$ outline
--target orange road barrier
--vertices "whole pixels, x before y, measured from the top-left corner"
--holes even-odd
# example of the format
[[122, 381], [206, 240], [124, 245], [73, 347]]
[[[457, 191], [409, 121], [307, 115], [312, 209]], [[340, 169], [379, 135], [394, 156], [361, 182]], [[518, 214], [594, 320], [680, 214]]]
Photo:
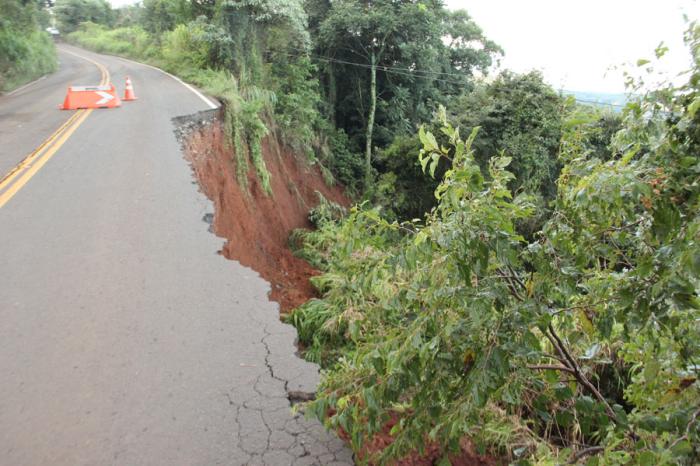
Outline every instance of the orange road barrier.
[[104, 108], [113, 108], [121, 106], [121, 102], [117, 95], [113, 84], [102, 86], [69, 86], [63, 105], [60, 108], [64, 110], [87, 109]]
[[137, 100], [137, 97], [135, 95], [130, 77], [126, 76], [126, 85], [124, 94], [123, 101], [130, 101]]

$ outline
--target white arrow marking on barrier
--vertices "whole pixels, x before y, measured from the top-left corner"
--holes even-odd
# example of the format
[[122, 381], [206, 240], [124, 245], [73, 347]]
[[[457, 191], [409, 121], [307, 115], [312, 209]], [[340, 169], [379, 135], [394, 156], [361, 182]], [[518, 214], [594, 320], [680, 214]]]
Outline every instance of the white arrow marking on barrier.
[[95, 103], [99, 105], [105, 104], [111, 100], [115, 97], [105, 92], [99, 91], [95, 92], [103, 98]]

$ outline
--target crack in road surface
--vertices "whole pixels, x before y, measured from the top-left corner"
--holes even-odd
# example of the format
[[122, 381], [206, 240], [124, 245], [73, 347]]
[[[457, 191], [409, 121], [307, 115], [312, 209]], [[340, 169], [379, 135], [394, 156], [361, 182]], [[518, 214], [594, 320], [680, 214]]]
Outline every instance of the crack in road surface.
[[326, 431], [318, 421], [306, 419], [301, 412], [291, 413], [291, 406], [294, 401], [294, 395], [308, 398], [313, 394], [318, 380], [318, 367], [300, 359], [294, 354], [296, 333], [294, 328], [278, 321], [266, 323], [250, 312], [246, 316], [259, 325], [265, 335], [258, 342], [265, 349], [264, 365], [261, 369], [251, 363], [244, 366], [253, 369], [260, 369], [252, 382], [235, 387], [225, 395], [228, 405], [235, 410], [235, 418], [239, 428], [237, 432], [237, 446], [249, 456], [243, 462], [247, 465], [322, 465], [337, 466], [354, 464], [352, 454], [340, 439]]

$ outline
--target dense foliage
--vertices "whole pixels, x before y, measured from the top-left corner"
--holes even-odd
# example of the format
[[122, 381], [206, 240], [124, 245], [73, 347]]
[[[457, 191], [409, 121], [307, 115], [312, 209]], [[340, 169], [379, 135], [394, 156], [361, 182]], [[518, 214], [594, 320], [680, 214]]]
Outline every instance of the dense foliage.
[[[475, 160], [485, 170], [492, 155], [504, 152], [513, 157], [509, 169], [515, 176], [507, 186], [516, 193], [525, 192], [535, 195], [540, 213], [526, 225], [529, 232], [540, 226], [549, 201], [554, 198], [556, 191], [555, 183], [560, 171], [559, 153], [563, 122], [574, 112], [583, 112], [571, 102], [556, 94], [537, 72], [521, 75], [505, 72], [489, 83], [477, 83], [472, 91], [455, 98], [448, 117], [451, 124], [469, 132], [476, 127], [480, 128], [479, 136], [474, 142], [473, 148]], [[435, 205], [434, 189], [449, 163], [443, 158], [434, 177], [425, 177], [415, 156], [421, 146], [418, 135], [408, 137], [396, 137], [390, 146], [378, 153], [376, 164], [382, 174], [375, 188], [374, 201], [391, 210], [400, 219], [420, 218]], [[592, 109], [587, 112], [587, 120], [597, 119], [615, 122], [620, 118]], [[433, 121], [430, 128], [440, 143], [447, 143], [447, 138], [439, 132], [440, 121]], [[589, 141], [602, 153], [607, 153], [606, 143], [597, 139]], [[587, 131], [593, 138], [594, 131]], [[606, 133], [607, 139], [609, 143], [610, 134]]]
[[75, 31], [81, 23], [90, 22], [106, 25], [111, 25], [114, 20], [114, 15], [111, 6], [107, 0], [56, 0], [55, 5], [53, 10], [62, 33], [69, 33]]
[[53, 42], [47, 33], [42, 30], [48, 25], [48, 17], [43, 8], [43, 4], [34, 0], [0, 0], [0, 92], [11, 90], [25, 83], [55, 70], [57, 66], [55, 49]]
[[[467, 435], [483, 450], [517, 463], [559, 464], [567, 461], [594, 464], [696, 464], [700, 459], [700, 389], [698, 382], [700, 347], [700, 112], [700, 28], [693, 23], [687, 38], [696, 64], [683, 87], [668, 85], [649, 92], [625, 109], [621, 128], [603, 150], [609, 119], [576, 112], [558, 129], [563, 131], [557, 163], [558, 180], [551, 185], [552, 211], [540, 229], [527, 239], [517, 231], [517, 223], [536, 215], [535, 197], [526, 191], [512, 193], [526, 181], [516, 179], [518, 153], [495, 153], [486, 163], [478, 157], [480, 130], [475, 127], [465, 140], [442, 112], [440, 135], [421, 129], [420, 165], [429, 174], [445, 159], [449, 164], [435, 192], [437, 205], [424, 222], [389, 222], [367, 205], [357, 207], [344, 219], [321, 222], [319, 230], [304, 235], [301, 253], [326, 272], [313, 280], [323, 296], [307, 303], [291, 316], [311, 357], [328, 367], [318, 398], [312, 404], [315, 414], [330, 426], [347, 432], [356, 451], [391, 419], [400, 419], [391, 432], [395, 439], [379, 459], [397, 458], [434, 440], [445, 447], [445, 463]], [[545, 179], [556, 174], [544, 166]]]
[[371, 184], [374, 132], [382, 145], [389, 143], [396, 134], [412, 132], [414, 125], [429, 116], [433, 104], [464, 91], [474, 70], [485, 71], [491, 63], [493, 55], [501, 50], [485, 37], [464, 11], [450, 12], [438, 1], [419, 2], [413, 1], [371, 1], [341, 0], [315, 6], [313, 19], [317, 26], [316, 50], [326, 75], [326, 90], [331, 118], [352, 137], [360, 132], [365, 154], [365, 184]]

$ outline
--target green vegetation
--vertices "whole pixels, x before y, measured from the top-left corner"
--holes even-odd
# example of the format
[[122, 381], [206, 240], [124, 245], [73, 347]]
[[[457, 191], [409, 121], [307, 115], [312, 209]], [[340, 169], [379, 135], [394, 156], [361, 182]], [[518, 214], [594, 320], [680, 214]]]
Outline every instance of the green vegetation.
[[[485, 39], [481, 31], [464, 12], [449, 12], [438, 2], [417, 3], [413, 2], [380, 0], [367, 3], [354, 0], [343, 0], [328, 3], [318, 10], [317, 50], [327, 70], [329, 104], [334, 120], [352, 134], [359, 131], [364, 132], [365, 186], [372, 184], [372, 161], [375, 125], [378, 134], [383, 130], [390, 140], [398, 129], [411, 130], [411, 126], [428, 116], [430, 111], [422, 105], [430, 99], [439, 102], [449, 96], [463, 91], [474, 68], [484, 70], [491, 64], [492, 55], [501, 51], [496, 45]], [[444, 86], [438, 76], [453, 75], [455, 82]], [[392, 66], [392, 72], [379, 77], [378, 72], [385, 65]], [[411, 67], [439, 72], [430, 74], [412, 73]], [[364, 128], [352, 123], [358, 119], [366, 121]], [[359, 58], [361, 67], [347, 65]], [[385, 104], [378, 108], [380, 94]], [[370, 73], [368, 90], [366, 73], [368, 69]], [[340, 102], [337, 95], [345, 96]]]
[[57, 66], [56, 55], [53, 42], [49, 35], [42, 29], [48, 25], [48, 18], [40, 3], [35, 1], [5, 0], [0, 0], [0, 92], [9, 91], [55, 70]]
[[[480, 127], [479, 137], [474, 141], [475, 160], [485, 170], [492, 155], [504, 152], [513, 158], [509, 170], [515, 175], [507, 187], [517, 193], [526, 192], [535, 195], [542, 214], [536, 217], [541, 220], [556, 192], [555, 182], [559, 174], [560, 164], [558, 159], [563, 120], [575, 108], [573, 103], [559, 96], [535, 73], [520, 76], [505, 72], [489, 84], [478, 84], [469, 92], [454, 98], [449, 117], [452, 124], [469, 133], [475, 127]], [[449, 164], [447, 160], [440, 160], [435, 177], [425, 177], [416, 157], [421, 145], [418, 135], [395, 138], [389, 147], [379, 152], [376, 163], [382, 174], [375, 192], [375, 202], [381, 204], [398, 219], [420, 218], [437, 203], [433, 193]], [[441, 134], [441, 122], [433, 121], [430, 128], [441, 144], [447, 143], [447, 138]], [[614, 120], [615, 116], [600, 113], [600, 118], [610, 118]], [[534, 230], [537, 225], [531, 225], [530, 230]]]
[[115, 10], [85, 21], [66, 9], [65, 23], [76, 27], [67, 40], [98, 51], [123, 55], [155, 64], [199, 86], [225, 103], [225, 122], [241, 185], [245, 185], [251, 168], [269, 193], [269, 175], [262, 157], [262, 138], [272, 136], [322, 168], [329, 183], [339, 181], [361, 202], [348, 211], [324, 200], [309, 214], [317, 230], [295, 232], [290, 241], [297, 253], [324, 273], [312, 279], [320, 295], [290, 314], [308, 357], [325, 367], [323, 384], [310, 409], [331, 428], [345, 430], [357, 452], [391, 420], [399, 420], [391, 431], [395, 441], [371, 461], [386, 462], [434, 443], [442, 447], [446, 465], [466, 436], [482, 451], [517, 464], [697, 464], [700, 460], [700, 395], [699, 391], [700, 181], [700, 28], [692, 23], [686, 38], [696, 62], [687, 85], [642, 92], [641, 82], [629, 92], [641, 96], [620, 114], [582, 105], [553, 91], [540, 75], [505, 72], [488, 80], [480, 79], [502, 52], [464, 11], [450, 12], [441, 2], [329, 0], [274, 2], [267, 0], [209, 1], [147, 0], [142, 5]]
[[[439, 112], [440, 134], [420, 129], [420, 165], [431, 176], [445, 164], [435, 191], [436, 206], [423, 221], [389, 222], [376, 207], [358, 206], [343, 220], [325, 219], [317, 231], [295, 234], [300, 254], [326, 273], [312, 280], [323, 296], [300, 307], [291, 317], [311, 358], [328, 368], [312, 411], [330, 427], [345, 430], [357, 451], [391, 419], [400, 419], [391, 431], [396, 440], [373, 460], [384, 461], [424, 448], [428, 439], [444, 445], [444, 465], [466, 435], [483, 451], [518, 464], [561, 464], [566, 462], [607, 465], [697, 464], [700, 459], [700, 392], [698, 382], [700, 347], [700, 158], [700, 26], [692, 24], [687, 39], [696, 63], [687, 85], [659, 87], [626, 107], [621, 120], [577, 107], [557, 121], [557, 96], [538, 92], [538, 106], [523, 105], [537, 77], [501, 78], [491, 88], [465, 98], [479, 101], [504, 85], [514, 90], [498, 104], [483, 106], [483, 114]], [[536, 232], [522, 235], [520, 225], [539, 214], [538, 195], [553, 202]], [[544, 111], [534, 127], [527, 128], [518, 114]], [[484, 128], [473, 127], [465, 140], [451, 121], [472, 125], [475, 118]], [[487, 160], [481, 150], [502, 150]], [[522, 134], [506, 129], [516, 122]]]
[[56, 0], [54, 10], [60, 30], [65, 34], [75, 31], [81, 23], [90, 22], [107, 25], [113, 25], [114, 15], [108, 0]]

